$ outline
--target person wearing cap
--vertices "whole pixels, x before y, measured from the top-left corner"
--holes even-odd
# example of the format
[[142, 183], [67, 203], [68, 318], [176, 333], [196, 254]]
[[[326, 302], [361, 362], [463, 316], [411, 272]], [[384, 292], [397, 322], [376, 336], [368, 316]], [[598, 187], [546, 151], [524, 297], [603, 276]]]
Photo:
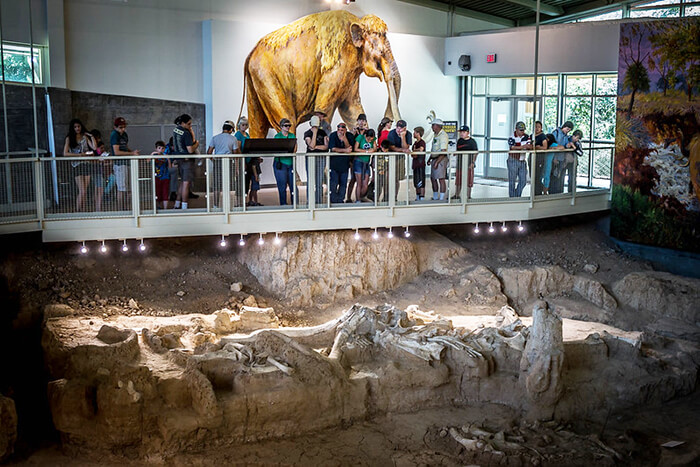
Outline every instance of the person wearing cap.
[[[566, 167], [567, 152], [559, 151], [554, 155], [552, 163], [552, 176], [553, 178], [550, 193], [563, 193], [563, 173]], [[569, 134], [575, 125], [570, 121], [565, 121], [561, 127], [555, 128], [552, 132], [555, 141], [560, 149], [565, 149], [571, 141]]]
[[430, 176], [433, 193], [433, 200], [444, 200], [446, 195], [446, 181], [448, 157], [446, 153], [448, 149], [449, 139], [447, 134], [443, 129], [444, 122], [440, 119], [434, 119], [432, 122], [432, 130], [434, 135], [432, 140], [431, 153], [428, 163], [431, 168], [431, 172]]
[[[311, 128], [304, 133], [304, 138], [307, 148], [307, 154], [312, 153], [324, 153], [328, 151], [328, 147], [329, 137], [325, 130], [321, 128], [321, 120], [319, 116], [315, 115], [310, 118], [310, 124]], [[323, 202], [323, 188], [325, 169], [326, 157], [316, 157], [315, 162], [315, 199], [317, 206]], [[308, 156], [306, 156], [306, 163], [307, 177], [309, 176], [308, 167]], [[307, 183], [307, 200], [309, 196]]]
[[314, 111], [313, 116], [317, 116], [318, 117], [320, 121], [319, 128], [322, 129], [328, 136], [332, 132], [332, 128], [330, 123], [327, 120], [327, 114], [323, 111], [318, 109]]
[[329, 149], [333, 154], [330, 158], [330, 185], [329, 187], [331, 203], [353, 202], [350, 200], [345, 200], [345, 196], [349, 170], [351, 167], [351, 156], [346, 154], [352, 153], [355, 139], [352, 133], [347, 131], [347, 126], [343, 121], [337, 125], [337, 131], [330, 134], [329, 141]]
[[[240, 152], [238, 139], [233, 136], [233, 131], [235, 127], [233, 121], [227, 120], [223, 124], [221, 133], [212, 137], [207, 150], [207, 154], [239, 154]], [[209, 159], [207, 163], [208, 165], [208, 173], [211, 174], [210, 181], [211, 185], [210, 187], [214, 195], [213, 205], [215, 209], [221, 206], [222, 180], [221, 163], [220, 159], [215, 160]]]
[[[520, 152], [509, 152], [507, 162], [509, 186], [509, 197], [520, 197], [527, 182], [528, 168], [527, 157], [526, 153]], [[516, 151], [520, 151], [532, 149], [531, 138], [525, 133], [526, 127], [524, 122], [520, 121], [516, 123], [514, 134], [509, 138], [508, 143], [511, 150]]]
[[[360, 135], [364, 135], [368, 128], [368, 124], [366, 114], [362, 113], [357, 116], [355, 127], [350, 134], [353, 139], [352, 145], [354, 146], [354, 139]], [[352, 201], [351, 197], [355, 186], [356, 181], [354, 175], [351, 173], [348, 184], [347, 191], [347, 199], [345, 199], [345, 203], [351, 203]], [[354, 156], [350, 156], [350, 165], [352, 169], [354, 161]]]
[[[273, 168], [279, 196], [280, 205], [287, 205], [287, 187], [289, 187], [290, 197], [290, 204], [294, 205], [295, 180], [293, 166], [294, 154], [283, 156], [275, 156], [273, 164]], [[274, 139], [296, 139], [296, 136], [291, 131], [292, 124], [290, 120], [286, 118], [282, 118], [279, 123], [280, 131], [275, 135]], [[296, 154], [296, 145], [294, 151]]]
[[570, 150], [556, 155], [564, 158], [554, 167], [553, 172], [552, 188], [551, 193], [563, 193], [565, 178], [567, 181], [567, 193], [573, 193], [575, 179], [574, 162], [577, 156], [583, 155], [583, 152], [580, 141], [583, 136], [582, 131], [577, 129], [572, 134], [569, 142], [565, 148]]
[[[200, 143], [195, 139], [192, 128], [192, 117], [187, 114], [182, 114], [179, 118], [179, 123], [173, 130], [173, 151], [174, 155], [185, 155], [189, 156], [196, 153]], [[188, 209], [190, 193], [190, 188], [194, 180], [194, 159], [190, 157], [184, 158], [175, 158], [177, 162], [179, 175], [181, 180], [179, 198], [175, 203], [175, 208]]]
[[[478, 147], [476, 141], [470, 137], [470, 128], [466, 125], [462, 125], [459, 130], [459, 138], [457, 141], [456, 147], [457, 151], [478, 151]], [[474, 183], [474, 170], [477, 154], [468, 154], [467, 187], [467, 199], [471, 199], [471, 193]], [[452, 197], [459, 200], [461, 196], [462, 180], [462, 163], [463, 155], [459, 154], [457, 158], [457, 166], [455, 184], [455, 195]]]
[[117, 189], [117, 210], [123, 210], [127, 209], [126, 199], [129, 188], [129, 160], [122, 157], [127, 156], [139, 155], [139, 151], [130, 149], [128, 145], [129, 138], [126, 132], [127, 122], [123, 117], [117, 117], [114, 121], [114, 128], [110, 136], [110, 146], [112, 150], [112, 156], [120, 158], [114, 162], [113, 167]]

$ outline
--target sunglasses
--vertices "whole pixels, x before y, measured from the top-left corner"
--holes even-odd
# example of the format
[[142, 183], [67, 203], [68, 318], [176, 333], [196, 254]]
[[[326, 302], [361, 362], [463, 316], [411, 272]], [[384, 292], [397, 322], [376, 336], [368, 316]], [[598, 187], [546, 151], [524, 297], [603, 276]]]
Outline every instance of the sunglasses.
[[341, 126], [340, 124], [337, 128], [340, 129], [346, 129], [348, 128], [344, 125]]
[[284, 127], [291, 127], [291, 124], [284, 124], [286, 125], [281, 125]]

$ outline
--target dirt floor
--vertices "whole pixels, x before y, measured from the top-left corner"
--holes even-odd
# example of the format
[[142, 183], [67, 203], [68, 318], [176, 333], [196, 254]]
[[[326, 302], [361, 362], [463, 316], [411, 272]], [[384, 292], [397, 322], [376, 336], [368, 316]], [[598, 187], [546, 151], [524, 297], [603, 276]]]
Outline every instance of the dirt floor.
[[[137, 252], [135, 243], [126, 255], [113, 242], [107, 255], [98, 253], [95, 243], [89, 255], [81, 255], [77, 244], [42, 245], [35, 237], [25, 236], [5, 244], [0, 275], [7, 311], [0, 322], [0, 350], [6, 355], [23, 355], [9, 362], [0, 380], [0, 392], [16, 399], [20, 421], [20, 437], [13, 462], [35, 465], [99, 465], [123, 463], [119, 460], [73, 458], [61, 452], [51, 423], [45, 393], [46, 378], [41, 357], [40, 338], [41, 311], [46, 303], [66, 303], [86, 314], [114, 315], [134, 313], [159, 316], [193, 313], [209, 313], [253, 295], [258, 306], [273, 306], [284, 326], [318, 325], [339, 315], [355, 301], [371, 306], [388, 302], [400, 308], [415, 304], [446, 316], [466, 314], [464, 304], [441, 292], [453, 278], [430, 271], [397, 289], [319, 308], [287, 309], [281, 297], [272, 296], [234, 256], [238, 246], [232, 242], [223, 250], [214, 237], [149, 240], [146, 253]], [[508, 429], [513, 416], [502, 406], [442, 409], [410, 414], [397, 414], [291, 440], [266, 441], [223, 451], [187, 454], [171, 461], [175, 465], [241, 464], [246, 465], [460, 465], [474, 463], [485, 465], [529, 465], [529, 460], [473, 459], [458, 446], [444, 441], [438, 432], [445, 427], [474, 422], [497, 429]], [[580, 273], [587, 264], [598, 266], [594, 278], [607, 286], [632, 271], [654, 270], [651, 264], [622, 254], [600, 229], [605, 220], [593, 218], [574, 218], [528, 223], [526, 231], [488, 234], [484, 225], [476, 236], [471, 225], [442, 227], [436, 230], [468, 250], [472, 260], [495, 270], [501, 267], [558, 265], [571, 273]], [[586, 436], [594, 433], [624, 457], [613, 462], [628, 465], [689, 465], [700, 460], [700, 399], [696, 394], [658, 407], [646, 407], [610, 416], [604, 427], [583, 421], [566, 429], [582, 436], [562, 441], [561, 450], [571, 454], [563, 460], [532, 461], [544, 465], [588, 465], [601, 460], [585, 449]], [[626, 315], [618, 325], [627, 329], [641, 328], [643, 324]], [[673, 440], [686, 441], [674, 449], [660, 448], [661, 443]], [[231, 283], [242, 282], [242, 292], [231, 292]]]

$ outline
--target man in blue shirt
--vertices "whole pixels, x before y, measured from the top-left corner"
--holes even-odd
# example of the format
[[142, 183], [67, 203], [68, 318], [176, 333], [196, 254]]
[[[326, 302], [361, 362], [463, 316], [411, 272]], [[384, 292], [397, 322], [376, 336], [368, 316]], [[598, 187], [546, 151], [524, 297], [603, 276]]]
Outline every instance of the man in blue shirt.
[[331, 203], [344, 203], [348, 174], [350, 167], [350, 156], [345, 155], [353, 151], [354, 143], [354, 137], [352, 133], [347, 132], [347, 128], [346, 124], [341, 122], [337, 126], [337, 131], [330, 134], [329, 141], [329, 148], [331, 152], [336, 154], [330, 156], [330, 187], [329, 187]]
[[[395, 152], [403, 152], [407, 154], [411, 152], [412, 139], [412, 135], [407, 129], [407, 124], [405, 120], [402, 119], [397, 121], [396, 128], [390, 131], [387, 140], [390, 144], [390, 151]], [[406, 166], [407, 156], [394, 156], [396, 161], [396, 194], [398, 195], [400, 185], [400, 181], [406, 177]]]

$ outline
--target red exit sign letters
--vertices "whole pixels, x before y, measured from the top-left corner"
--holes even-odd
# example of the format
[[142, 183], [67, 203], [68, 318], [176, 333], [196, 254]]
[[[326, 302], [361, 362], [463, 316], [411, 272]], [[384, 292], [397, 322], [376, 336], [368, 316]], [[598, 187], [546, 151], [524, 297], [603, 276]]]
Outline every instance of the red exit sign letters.
[[496, 63], [496, 59], [497, 55], [495, 54], [487, 54], [486, 57], [486, 62], [489, 63]]

